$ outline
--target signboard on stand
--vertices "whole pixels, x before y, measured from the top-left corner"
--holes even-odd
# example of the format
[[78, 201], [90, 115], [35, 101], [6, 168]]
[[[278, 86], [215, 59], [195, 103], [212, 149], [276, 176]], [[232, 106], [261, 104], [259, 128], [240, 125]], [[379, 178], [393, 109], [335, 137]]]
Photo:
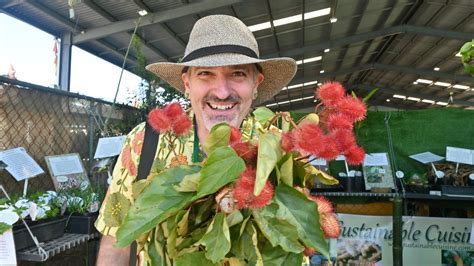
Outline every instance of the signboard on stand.
[[[403, 265], [457, 265], [461, 262], [468, 266], [474, 259], [474, 245], [469, 244], [472, 227], [473, 219], [404, 216], [402, 232], [403, 244]], [[336, 240], [330, 240], [331, 257], [336, 258], [337, 262], [343, 265], [393, 265], [392, 246], [393, 233], [391, 216], [370, 216], [360, 215], [338, 214], [342, 227], [341, 236]]]

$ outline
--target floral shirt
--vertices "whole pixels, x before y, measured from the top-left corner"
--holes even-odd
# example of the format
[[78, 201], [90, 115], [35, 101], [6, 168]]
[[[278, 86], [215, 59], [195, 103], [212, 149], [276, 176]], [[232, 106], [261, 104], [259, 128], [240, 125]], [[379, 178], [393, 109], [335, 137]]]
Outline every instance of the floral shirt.
[[[105, 199], [100, 210], [95, 226], [101, 234], [116, 237], [116, 233], [134, 200], [141, 192], [144, 186], [139, 184], [147, 184], [136, 179], [139, 161], [144, 139], [145, 121], [134, 128], [127, 136], [122, 150], [114, 169], [110, 186]], [[192, 160], [194, 144], [194, 132], [192, 129], [189, 134], [179, 138], [178, 144], [173, 147], [169, 147], [163, 134], [160, 134], [160, 138], [152, 168], [150, 171], [149, 179], [167, 168], [183, 164], [192, 164]], [[144, 239], [137, 239], [137, 251], [138, 265], [148, 265], [147, 252], [150, 241], [147, 233]], [[257, 129], [262, 126], [252, 119], [246, 119], [242, 125], [241, 131], [243, 140], [247, 140], [255, 137]], [[206, 155], [198, 154], [201, 158]]]
[[[113, 171], [111, 183], [105, 200], [100, 210], [98, 218], [95, 224], [98, 231], [104, 235], [115, 236], [116, 232], [127, 212], [128, 208], [134, 201], [133, 186], [137, 176], [139, 161], [144, 139], [145, 121], [134, 128], [127, 136], [120, 155]], [[178, 145], [171, 150], [167, 145], [161, 134], [155, 157], [155, 161], [151, 170], [151, 174], [157, 173], [166, 167], [181, 164], [191, 164], [193, 149], [194, 134], [192, 133], [181, 138]], [[110, 200], [113, 202], [108, 208], [106, 202]]]

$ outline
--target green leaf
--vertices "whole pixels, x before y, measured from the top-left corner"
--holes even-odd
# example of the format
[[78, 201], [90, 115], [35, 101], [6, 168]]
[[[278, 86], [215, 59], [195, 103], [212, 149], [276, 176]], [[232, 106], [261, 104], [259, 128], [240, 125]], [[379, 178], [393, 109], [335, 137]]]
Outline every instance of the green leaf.
[[258, 107], [253, 113], [255, 117], [255, 118], [262, 126], [266, 124], [265, 123], [272, 119], [275, 115], [275, 114], [273, 111], [266, 107]]
[[173, 187], [178, 191], [181, 192], [193, 192], [197, 191], [197, 187], [200, 179], [200, 173], [198, 172], [185, 176], [183, 179], [179, 184], [179, 185]]
[[287, 153], [282, 159], [283, 162], [280, 167], [280, 180], [285, 184], [289, 186], [293, 186], [293, 158], [291, 153]]
[[291, 126], [290, 121], [290, 114], [288, 113], [287, 112], [288, 116], [289, 117], [283, 116], [282, 117], [282, 121], [281, 128], [282, 132], [287, 132], [289, 131]]
[[5, 232], [11, 229], [12, 227], [11, 225], [1, 222], [0, 223], [0, 236]]
[[206, 251], [205, 256], [214, 263], [216, 263], [223, 259], [230, 250], [231, 246], [229, 228], [227, 222], [225, 218], [225, 214], [220, 212], [216, 214], [206, 233], [203, 238], [198, 242], [206, 247]]
[[313, 248], [323, 255], [329, 260], [329, 252], [327, 243], [324, 238], [323, 233], [320, 227], [319, 219], [319, 215], [316, 204], [294, 188], [281, 184], [276, 189], [275, 198], [279, 206], [277, 214], [278, 217], [286, 220], [296, 227], [299, 237], [307, 247]]
[[136, 200], [134, 204], [130, 209], [123, 223], [117, 231], [117, 247], [124, 247], [128, 245], [141, 234], [151, 229], [169, 217], [186, 207], [188, 204], [196, 199], [196, 194], [191, 192], [183, 193], [176, 191], [173, 186], [178, 184], [184, 176], [200, 171], [200, 166], [181, 166], [172, 168], [163, 172], [156, 176], [150, 184], [140, 195]]
[[206, 266], [212, 266], [216, 265], [206, 258], [205, 253], [201, 251], [199, 252], [186, 253], [176, 258], [174, 266], [189, 266], [193, 265]]
[[242, 225], [240, 238], [233, 238], [232, 245], [232, 253], [236, 255], [238, 258], [242, 258], [248, 261], [248, 265], [263, 265], [262, 257], [258, 248], [257, 237], [257, 232], [251, 221], [250, 222], [247, 218]]
[[200, 197], [214, 193], [227, 184], [236, 180], [245, 169], [245, 164], [242, 158], [239, 157], [231, 147], [219, 147], [211, 153], [205, 162], [201, 172], [201, 178], [198, 187], [198, 197]]
[[190, 209], [189, 211], [189, 208], [178, 223], [177, 226], [177, 231], [179, 236], [182, 236], [187, 234], [188, 232], [188, 222]]
[[206, 141], [203, 146], [207, 154], [211, 154], [214, 150], [220, 147], [224, 147], [229, 145], [230, 133], [230, 126], [226, 123], [220, 123], [213, 126]]
[[212, 207], [214, 204], [214, 197], [209, 197], [205, 202], [198, 205], [197, 210], [198, 210], [196, 216], [194, 220], [195, 223], [193, 224], [198, 225], [207, 220], [210, 215], [211, 215]]
[[150, 244], [147, 248], [146, 256], [148, 256], [147, 260], [148, 259], [150, 263], [150, 265], [162, 266], [166, 265], [163, 246], [164, 246], [163, 237], [163, 233], [161, 227], [157, 227], [153, 232]]
[[265, 263], [265, 266], [269, 266], [292, 265], [303, 265], [303, 253], [295, 253], [287, 252], [279, 247], [272, 247], [270, 243], [265, 243], [261, 249], [262, 258]]
[[473, 50], [474, 39], [472, 42], [468, 42], [464, 43], [465, 44], [461, 47], [460, 52], [462, 54], [469, 52], [472, 48]]
[[133, 183], [132, 188], [132, 194], [134, 199], [136, 199], [143, 190], [149, 185], [150, 181], [149, 181], [145, 179], [141, 179]]
[[238, 210], [235, 210], [226, 217], [227, 221], [229, 227], [231, 227], [242, 222], [243, 221], [243, 217], [242, 213]]
[[363, 102], [367, 104], [370, 99], [379, 89], [380, 88], [376, 88], [372, 89], [363, 99]]
[[280, 141], [280, 137], [270, 132], [268, 132], [259, 136], [257, 163], [256, 180], [254, 188], [254, 195], [259, 195], [263, 189], [268, 178], [271, 172], [272, 172], [281, 156]]
[[273, 247], [280, 245], [285, 251], [295, 253], [299, 253], [303, 252], [304, 248], [298, 241], [298, 234], [296, 228], [286, 220], [276, 218], [278, 207], [277, 203], [273, 203], [261, 209], [253, 209], [252, 212], [254, 218], [262, 233], [269, 241]]

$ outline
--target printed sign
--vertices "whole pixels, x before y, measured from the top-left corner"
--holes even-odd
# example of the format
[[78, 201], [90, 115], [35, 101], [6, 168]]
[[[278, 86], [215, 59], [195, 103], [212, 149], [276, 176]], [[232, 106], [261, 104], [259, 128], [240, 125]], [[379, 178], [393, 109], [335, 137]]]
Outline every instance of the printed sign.
[[[403, 246], [403, 265], [470, 265], [474, 258], [474, 245], [469, 244], [473, 219], [425, 217], [404, 216], [402, 232]], [[392, 224], [392, 216], [368, 216], [360, 215], [338, 214], [342, 227], [342, 232], [340, 237], [330, 243], [331, 256], [337, 259], [336, 265], [392, 265], [393, 261], [392, 244], [393, 235]]]

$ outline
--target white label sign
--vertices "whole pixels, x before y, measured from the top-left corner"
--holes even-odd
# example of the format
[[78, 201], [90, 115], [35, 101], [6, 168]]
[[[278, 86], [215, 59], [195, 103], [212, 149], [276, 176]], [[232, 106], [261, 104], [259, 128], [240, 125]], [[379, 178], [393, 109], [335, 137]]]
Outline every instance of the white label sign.
[[474, 150], [471, 150], [462, 148], [450, 147], [448, 146], [446, 149], [446, 160], [449, 161], [459, 163], [474, 165]]
[[48, 162], [50, 166], [51, 170], [53, 176], [60, 176], [72, 174], [83, 173], [84, 171], [80, 158], [79, 154], [64, 154], [66, 155], [46, 156], [45, 158]]
[[16, 255], [13, 236], [12, 230], [9, 230], [0, 235], [0, 265], [10, 266], [17, 265], [16, 260]]
[[43, 169], [39, 166], [36, 162], [26, 151], [22, 146], [17, 148], [11, 149], [0, 152], [0, 160], [7, 164], [6, 170], [18, 181], [30, 178], [44, 173]]
[[100, 138], [98, 142], [97, 148], [94, 157], [94, 159], [112, 157], [120, 154], [124, 141], [126, 137], [124, 136], [115, 136], [117, 137], [112, 137]]
[[363, 165], [366, 166], [385, 166], [389, 165], [387, 153], [369, 153], [371, 154], [366, 154]]
[[426, 152], [422, 153], [416, 154], [409, 156], [409, 157], [424, 164], [425, 164], [442, 160], [444, 157], [439, 156], [430, 152]]

